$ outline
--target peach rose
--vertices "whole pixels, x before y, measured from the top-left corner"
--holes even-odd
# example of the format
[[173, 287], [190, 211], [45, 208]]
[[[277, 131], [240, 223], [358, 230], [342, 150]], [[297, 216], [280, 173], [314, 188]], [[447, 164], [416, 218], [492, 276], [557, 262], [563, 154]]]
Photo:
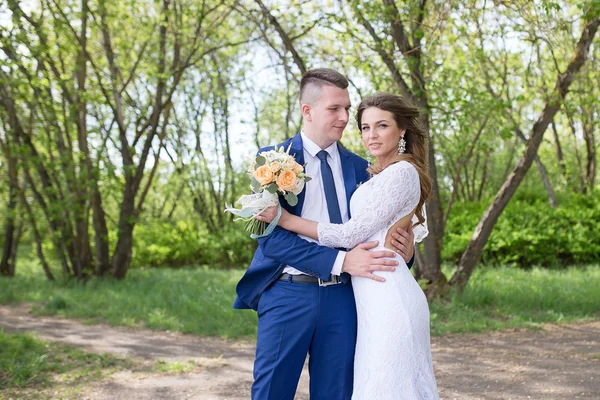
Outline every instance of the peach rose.
[[295, 164], [297, 164], [297, 162], [291, 157], [289, 157], [286, 161], [284, 166], [283, 167], [283, 168], [288, 169], [293, 169]]
[[270, 183], [273, 181], [274, 175], [273, 171], [269, 168], [269, 166], [265, 164], [257, 168], [254, 172], [254, 177], [261, 185], [265, 185]]
[[279, 175], [276, 180], [278, 187], [282, 190], [289, 191], [293, 190], [296, 186], [296, 179], [297, 179], [296, 175], [293, 171], [289, 170], [283, 170]]
[[273, 173], [277, 173], [281, 169], [281, 165], [278, 161], [274, 161], [270, 163], [270, 169], [271, 169]]
[[303, 172], [304, 169], [303, 166], [296, 162], [292, 169], [294, 173], [298, 174]]

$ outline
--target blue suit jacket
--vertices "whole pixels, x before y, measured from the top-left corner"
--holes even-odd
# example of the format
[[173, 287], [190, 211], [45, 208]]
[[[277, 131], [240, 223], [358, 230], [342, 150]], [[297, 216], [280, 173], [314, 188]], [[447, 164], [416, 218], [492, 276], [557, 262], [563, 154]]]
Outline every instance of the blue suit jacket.
[[[240, 309], [257, 309], [260, 296], [272, 283], [278, 279], [287, 264], [305, 273], [325, 280], [329, 279], [331, 270], [338, 254], [337, 250], [306, 241], [296, 234], [277, 227], [271, 234], [258, 240], [259, 244], [250, 266], [236, 287], [237, 297], [233, 307]], [[350, 216], [350, 199], [359, 184], [366, 182], [369, 178], [367, 161], [338, 145], [349, 212]], [[290, 153], [301, 166], [305, 163], [301, 135], [299, 133], [292, 138], [285, 141], [279, 145], [287, 149], [291, 143]], [[283, 207], [292, 214], [300, 216], [304, 202], [305, 190], [298, 197], [298, 204], [292, 208], [280, 195], [280, 202]], [[258, 152], [270, 151], [274, 147], [265, 147]]]

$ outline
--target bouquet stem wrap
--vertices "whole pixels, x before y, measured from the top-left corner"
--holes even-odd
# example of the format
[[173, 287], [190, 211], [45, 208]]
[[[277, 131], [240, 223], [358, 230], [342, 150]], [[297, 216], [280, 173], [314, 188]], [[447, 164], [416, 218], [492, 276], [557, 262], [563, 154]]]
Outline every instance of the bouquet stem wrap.
[[[244, 195], [239, 198], [236, 203], [240, 204], [241, 208], [237, 209], [230, 205], [226, 205], [225, 211], [229, 212], [237, 216], [236, 220], [242, 220], [246, 221], [246, 229], [251, 233], [250, 237], [254, 239], [267, 236], [275, 229], [281, 216], [281, 207], [279, 203], [277, 193], [272, 193], [265, 191], [260, 193], [249, 195]], [[264, 222], [256, 220], [253, 215], [259, 214], [273, 206], [278, 206], [278, 213], [275, 219], [268, 225]]]

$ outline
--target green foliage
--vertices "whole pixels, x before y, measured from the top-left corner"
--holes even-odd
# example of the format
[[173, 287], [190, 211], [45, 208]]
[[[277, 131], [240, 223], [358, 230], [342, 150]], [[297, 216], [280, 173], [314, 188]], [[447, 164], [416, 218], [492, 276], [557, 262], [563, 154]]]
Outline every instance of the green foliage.
[[48, 372], [47, 361], [47, 357], [45, 345], [41, 342], [28, 335], [9, 335], [0, 330], [0, 361], [0, 384], [2, 387], [11, 385], [18, 386], [25, 386], [40, 382], [41, 378], [39, 372]]
[[[201, 336], [250, 337], [256, 335], [256, 312], [232, 310], [236, 284], [244, 270], [222, 271], [204, 268], [186, 269], [133, 269], [125, 281], [98, 280], [94, 279], [85, 284], [75, 282], [69, 285], [47, 282], [32, 265], [29, 273], [25, 267], [19, 268], [20, 274], [12, 279], [0, 278], [0, 303], [19, 301], [42, 301], [35, 312], [83, 319], [89, 322], [107, 322], [111, 324], [193, 333]], [[463, 293], [452, 293], [451, 298], [430, 304], [432, 334], [439, 335], [450, 332], [484, 331], [512, 327], [535, 327], [544, 322], [560, 323], [581, 319], [600, 319], [600, 265], [582, 268], [573, 267], [562, 270], [535, 268], [527, 270], [507, 267], [477, 269]], [[48, 299], [63, 299], [67, 306], [61, 309], [54, 308]]]
[[[193, 333], [203, 336], [241, 337], [256, 335], [256, 312], [234, 310], [232, 306], [235, 296], [235, 286], [244, 271], [238, 269], [224, 271], [206, 268], [178, 269], [136, 268], [131, 270], [126, 280], [120, 281], [93, 278], [84, 283], [72, 280], [68, 284], [45, 281], [37, 265], [19, 265], [17, 278], [0, 278], [0, 303], [34, 301], [40, 304], [33, 309], [35, 313], [47, 315], [58, 315], [83, 319], [90, 323], [102, 322], [117, 325]], [[65, 306], [56, 307], [57, 299]]]
[[[0, 159], [0, 225], [7, 216], [7, 154], [18, 159], [20, 181], [29, 170], [30, 182], [21, 181], [53, 272], [62, 270], [56, 259], [69, 253], [54, 246], [52, 236], [70, 244], [75, 243], [77, 217], [86, 218], [90, 247], [94, 247], [91, 200], [92, 181], [97, 181], [107, 222], [110, 250], [115, 250], [127, 176], [135, 176], [152, 120], [161, 122], [151, 152], [161, 164], [150, 174], [152, 156], [140, 169], [145, 171], [137, 196], [142, 214], [123, 215], [124, 221], [136, 222], [133, 253], [134, 266], [175, 266], [197, 264], [224, 267], [248, 265], [255, 244], [238, 224], [230, 225], [220, 217], [224, 203], [231, 203], [251, 185], [256, 191], [259, 184], [245, 175], [244, 159], [263, 145], [276, 143], [296, 133], [302, 123], [296, 99], [301, 70], [272, 24], [262, 20], [263, 11], [252, 2], [242, 4], [207, 1], [170, 2], [167, 11], [159, 2], [91, 2], [85, 33], [79, 2], [38, 0], [18, 11], [18, 2], [0, 2], [0, 14], [8, 16], [0, 28], [1, 83], [6, 87], [2, 98], [13, 98], [23, 130], [31, 133], [31, 145], [24, 146], [11, 125], [10, 108], [0, 105], [0, 142], [6, 145]], [[525, 146], [514, 138], [518, 130], [528, 137], [560, 70], [564, 72], [581, 34], [584, 16], [598, 15], [599, 0], [582, 2], [545, 0], [541, 2], [504, 2], [497, 8], [483, 2], [397, 2], [398, 16], [381, 2], [324, 3], [308, 1], [274, 2], [268, 6], [308, 68], [326, 66], [340, 70], [352, 80], [350, 91], [353, 105], [376, 90], [407, 94], [396, 77], [401, 76], [413, 97], [424, 96], [441, 197], [455, 190], [455, 204], [444, 240], [444, 259], [457, 262], [487, 204], [462, 203], [490, 198], [505, 180]], [[535, 196], [512, 202], [496, 228], [483, 256], [484, 262], [526, 265], [598, 261], [598, 237], [589, 221], [597, 221], [597, 206], [591, 211], [565, 200], [556, 212]], [[592, 170], [591, 151], [597, 147], [599, 91], [600, 47], [593, 45], [549, 129], [538, 153], [556, 192], [593, 192], [599, 179], [585, 173]], [[365, 156], [360, 133], [351, 119], [343, 143]], [[79, 82], [81, 35], [87, 37], [85, 91]], [[399, 49], [391, 28], [400, 21], [411, 51]], [[32, 224], [19, 207], [18, 219], [23, 223], [23, 242], [33, 243]], [[520, 188], [543, 188], [533, 167]], [[155, 109], [159, 84], [164, 81], [163, 108]], [[66, 231], [51, 227], [50, 220], [69, 222]], [[80, 104], [87, 110], [83, 132], [79, 126]], [[134, 165], [124, 164], [124, 138]], [[40, 168], [47, 170], [52, 186], [41, 182]], [[417, 62], [423, 75], [422, 82], [410, 72]], [[85, 131], [88, 156], [78, 149]], [[115, 114], [115, 93], [119, 95], [121, 117]], [[87, 176], [85, 160], [91, 160], [92, 176]], [[363, 21], [369, 21], [375, 36], [368, 31]], [[112, 49], [109, 53], [105, 38], [111, 37]], [[159, 26], [167, 29], [162, 43]], [[55, 309], [65, 305], [54, 299]]]
[[570, 268], [563, 270], [553, 270], [538, 268], [527, 270], [506, 267], [496, 268], [483, 268], [476, 270], [463, 293], [454, 292], [449, 301], [434, 302], [430, 305], [432, 334], [437, 335], [453, 332], [472, 332], [522, 327], [536, 328], [543, 323], [554, 323], [567, 322], [579, 319], [596, 319], [600, 317], [600, 266], [592, 266], [585, 268]]
[[65, 299], [60, 296], [52, 296], [50, 300], [46, 305], [46, 308], [58, 312], [59, 310], [63, 310], [67, 308], [68, 304]]
[[134, 267], [147, 266], [167, 267], [171, 266], [196, 265], [208, 265], [213, 268], [230, 267], [236, 267], [249, 264], [256, 246], [256, 241], [252, 240], [240, 225], [234, 225], [214, 234], [208, 232], [191, 221], [164, 222], [158, 221], [150, 221], [136, 226], [134, 237], [133, 256], [132, 264]]
[[[559, 207], [555, 209], [550, 206], [547, 199], [540, 198], [533, 192], [524, 191], [511, 201], [497, 223], [483, 252], [482, 259], [483, 264], [513, 264], [525, 267], [536, 265], [545, 266], [566, 266], [574, 263], [580, 264], [600, 262], [600, 230], [596, 227], [600, 226], [600, 204], [588, 196], [572, 195], [559, 199]], [[444, 241], [443, 256], [445, 260], [456, 263], [460, 258], [489, 202], [485, 201], [480, 203], [461, 203], [454, 206], [448, 219]]]
[[15, 387], [22, 388], [47, 386], [54, 376], [66, 374], [60, 378], [73, 382], [83, 378], [87, 380], [92, 377], [100, 377], [102, 369], [130, 368], [132, 363], [126, 360], [108, 355], [100, 355], [90, 354], [67, 346], [44, 342], [28, 334], [9, 334], [0, 329], [0, 389]]
[[198, 366], [194, 361], [190, 360], [184, 363], [176, 362], [169, 362], [158, 360], [154, 366], [154, 370], [161, 373], [166, 374], [176, 374], [187, 373], [192, 371]]
[[296, 206], [298, 202], [298, 197], [293, 193], [289, 192], [284, 195], [285, 199], [290, 206]]

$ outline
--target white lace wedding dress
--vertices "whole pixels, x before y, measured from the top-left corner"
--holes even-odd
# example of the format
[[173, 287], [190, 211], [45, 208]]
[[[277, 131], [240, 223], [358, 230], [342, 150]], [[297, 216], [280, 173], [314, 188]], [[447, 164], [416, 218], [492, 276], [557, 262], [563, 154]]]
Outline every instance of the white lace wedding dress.
[[[356, 301], [358, 320], [358, 328], [354, 368], [354, 385], [353, 400], [420, 400], [439, 399], [433, 370], [430, 343], [429, 309], [426, 298], [401, 257], [396, 255], [399, 264], [394, 272], [375, 273], [387, 279], [383, 284], [367, 278], [353, 277], [352, 283]], [[376, 250], [383, 249], [386, 233], [397, 221], [416, 209], [420, 196], [420, 185], [417, 171], [410, 163], [403, 161], [390, 166], [359, 187], [352, 196], [350, 206], [352, 218], [345, 224], [319, 223], [318, 230], [320, 244], [325, 246], [352, 248], [367, 241], [379, 240], [380, 246]], [[427, 228], [417, 224], [414, 229], [416, 241], [421, 241], [427, 234]]]

